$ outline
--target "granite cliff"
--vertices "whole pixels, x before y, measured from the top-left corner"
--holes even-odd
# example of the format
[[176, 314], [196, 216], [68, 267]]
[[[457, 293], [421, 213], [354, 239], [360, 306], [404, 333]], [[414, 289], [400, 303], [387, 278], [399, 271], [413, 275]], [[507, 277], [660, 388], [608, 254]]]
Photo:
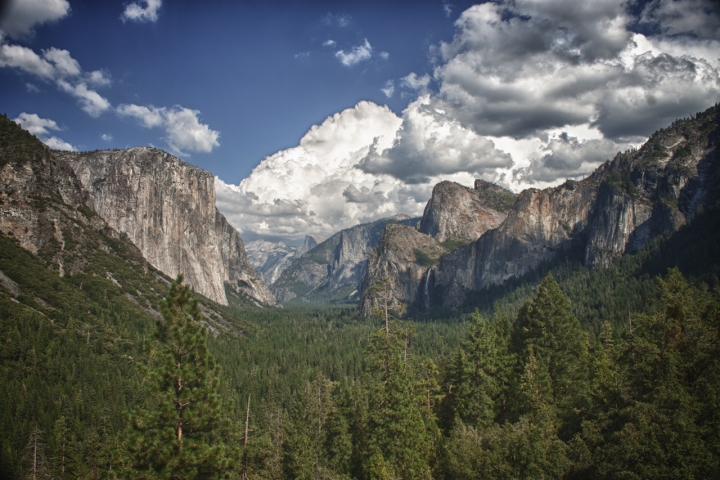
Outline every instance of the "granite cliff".
[[307, 302], [338, 303], [352, 303], [357, 302], [367, 263], [368, 254], [378, 243], [386, 224], [395, 223], [416, 225], [418, 220], [403, 214], [342, 230], [293, 261], [292, 265], [283, 272], [278, 280], [269, 287], [281, 303], [293, 300]]
[[[400, 300], [421, 311], [437, 304], [453, 309], [463, 304], [468, 291], [478, 291], [524, 275], [564, 250], [575, 248], [582, 250], [584, 264], [591, 267], [609, 265], [616, 256], [635, 252], [650, 240], [691, 221], [699, 208], [717, 209], [720, 204], [720, 160], [718, 156], [719, 108], [715, 106], [688, 119], [676, 121], [668, 128], [658, 131], [638, 150], [629, 150], [604, 163], [589, 177], [581, 181], [568, 181], [559, 186], [542, 190], [528, 189], [521, 193], [503, 221], [495, 228], [488, 229], [478, 239], [443, 256], [436, 266], [428, 266], [425, 271], [426, 285], [419, 289], [403, 275], [391, 275]], [[364, 314], [369, 312], [368, 290], [381, 272], [406, 271], [407, 265], [381, 266], [394, 260], [389, 248], [381, 244], [371, 258], [367, 277], [364, 282], [362, 307]], [[452, 225], [452, 208], [429, 204], [425, 215], [435, 217], [435, 211], [443, 211], [445, 220], [422, 221], [427, 225]], [[456, 189], [462, 195], [460, 200], [433, 195], [431, 202], [469, 205], [465, 194]], [[425, 227], [425, 231], [436, 235], [442, 230]], [[455, 225], [445, 231], [458, 232]]]
[[324, 240], [319, 237], [307, 235], [302, 243], [296, 247], [290, 247], [282, 242], [272, 242], [264, 240], [256, 240], [245, 245], [245, 250], [249, 261], [257, 273], [261, 275], [266, 285], [270, 285], [278, 280], [283, 271], [287, 269], [292, 263], [294, 259], [301, 257], [301, 256], [315, 247]]
[[434, 187], [431, 198], [427, 204], [420, 224], [419, 231], [433, 237], [439, 242], [444, 242], [452, 240], [468, 243], [476, 240], [488, 230], [497, 228], [504, 219], [516, 201], [517, 195], [501, 187], [482, 180], [476, 180], [474, 190], [453, 182], [443, 181]]
[[113, 229], [125, 234], [155, 268], [172, 277], [180, 273], [184, 274], [186, 281], [195, 291], [221, 304], [227, 305], [225, 283], [235, 290], [266, 304], [275, 304], [275, 299], [262, 280], [250, 266], [240, 236], [215, 207], [214, 178], [210, 173], [183, 162], [170, 154], [154, 148], [140, 147], [126, 150], [112, 150], [89, 152], [57, 152], [58, 157], [69, 164], [89, 195], [89, 204]]
[[97, 215], [89, 205], [89, 197], [69, 166], [57, 158], [55, 153], [3, 115], [0, 119], [0, 233], [9, 237], [18, 245], [41, 259], [53, 270], [61, 276], [82, 272], [87, 262], [83, 252], [89, 247], [111, 250], [102, 238], [119, 238], [119, 234]]

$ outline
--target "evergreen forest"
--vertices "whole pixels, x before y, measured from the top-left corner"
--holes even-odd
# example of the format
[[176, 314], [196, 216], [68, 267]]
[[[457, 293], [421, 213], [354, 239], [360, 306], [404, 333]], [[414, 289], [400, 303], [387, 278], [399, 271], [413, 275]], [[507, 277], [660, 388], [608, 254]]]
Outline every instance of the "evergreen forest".
[[[427, 478], [720, 478], [720, 342], [720, 290], [717, 279], [720, 220], [708, 212], [689, 225], [604, 268], [584, 269], [568, 255], [501, 289], [481, 292], [460, 312], [435, 311], [412, 320], [391, 309], [363, 319], [354, 307], [256, 308], [227, 291], [232, 305], [222, 311], [233, 327], [220, 333], [206, 328], [195, 297], [178, 279], [173, 283], [128, 261], [119, 241], [114, 256], [99, 250], [91, 256], [87, 273], [60, 277], [5, 236], [0, 236], [0, 268], [8, 278], [0, 295], [0, 477], [13, 478], [249, 478], [404, 479]], [[164, 314], [158, 322], [123, 291], [138, 290]], [[115, 281], [94, 272], [113, 269]], [[183, 380], [172, 377], [182, 363]]]

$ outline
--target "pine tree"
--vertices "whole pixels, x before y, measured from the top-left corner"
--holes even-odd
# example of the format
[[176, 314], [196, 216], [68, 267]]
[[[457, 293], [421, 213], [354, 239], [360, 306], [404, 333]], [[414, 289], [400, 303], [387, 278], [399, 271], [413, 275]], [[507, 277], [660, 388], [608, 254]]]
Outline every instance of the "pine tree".
[[24, 469], [25, 473], [24, 478], [28, 480], [38, 480], [51, 478], [49, 462], [45, 451], [46, 446], [42, 438], [42, 433], [39, 428], [35, 425], [29, 436], [28, 442], [25, 448], [23, 457]]
[[[569, 303], [550, 273], [539, 286], [535, 297], [523, 305], [513, 326], [510, 343], [510, 349], [517, 357], [517, 379], [526, 373], [530, 362], [544, 362], [543, 366], [537, 365], [533, 368], [539, 371], [547, 371], [548, 381], [547, 403], [560, 417], [560, 438], [569, 439], [580, 429], [580, 424], [587, 409], [588, 385], [588, 337], [580, 328], [580, 324], [573, 314]], [[513, 403], [516, 417], [536, 410], [533, 404], [527, 402], [527, 396], [518, 391], [520, 384], [516, 383], [516, 394]]]
[[417, 400], [417, 393], [423, 389], [422, 383], [407, 358], [409, 333], [393, 319], [387, 294], [387, 279], [384, 288], [378, 290], [383, 308], [376, 311], [385, 324], [372, 334], [368, 349], [369, 357], [368, 376], [370, 385], [369, 392], [368, 439], [366, 458], [366, 476], [381, 478], [386, 475], [402, 478], [430, 478], [429, 463], [432, 451], [432, 440], [429, 433], [430, 429], [423, 418], [420, 404]]
[[216, 364], [207, 349], [207, 330], [201, 324], [201, 314], [196, 300], [188, 287], [182, 284], [183, 279], [180, 275], [172, 285], [162, 305], [163, 321], [157, 321], [155, 333], [145, 347], [151, 363], [144, 368], [144, 373], [156, 395], [157, 403], [154, 409], [136, 409], [132, 415], [132, 432], [130, 446], [135, 455], [137, 468], [164, 478], [178, 480], [219, 478], [229, 467], [228, 450], [222, 440], [227, 424], [223, 417], [218, 392], [218, 374]]

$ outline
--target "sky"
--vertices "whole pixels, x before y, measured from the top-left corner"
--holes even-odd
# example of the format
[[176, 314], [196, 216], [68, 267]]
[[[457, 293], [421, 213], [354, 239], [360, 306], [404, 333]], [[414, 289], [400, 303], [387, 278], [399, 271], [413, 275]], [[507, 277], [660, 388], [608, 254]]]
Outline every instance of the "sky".
[[400, 213], [420, 216], [435, 184], [446, 179], [470, 186], [477, 177], [517, 190], [550, 186], [585, 176], [618, 152], [638, 147], [656, 130], [720, 101], [720, 16], [713, 0], [665, 0], [635, 1], [505, 0], [478, 4], [456, 1], [317, 1], [141, 0], [127, 1], [17, 0], [5, 3], [0, 22], [0, 110], [53, 148], [79, 151], [152, 145], [216, 175], [217, 206], [248, 242], [259, 238], [296, 244], [307, 234], [328, 237], [340, 229]]

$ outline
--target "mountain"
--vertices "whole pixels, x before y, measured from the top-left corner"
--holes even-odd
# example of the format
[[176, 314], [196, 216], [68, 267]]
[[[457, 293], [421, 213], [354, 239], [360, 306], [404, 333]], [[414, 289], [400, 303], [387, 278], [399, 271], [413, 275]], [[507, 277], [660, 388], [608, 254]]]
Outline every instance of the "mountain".
[[367, 256], [370, 250], [378, 244], [384, 228], [388, 223], [417, 224], [418, 219], [403, 214], [342, 230], [293, 261], [292, 265], [283, 272], [278, 280], [271, 285], [271, 290], [281, 303], [292, 301], [327, 303], [356, 303], [367, 263]]
[[477, 239], [486, 231], [498, 227], [505, 218], [517, 199], [517, 195], [501, 187], [482, 180], [476, 180], [474, 189], [463, 186], [453, 182], [443, 181], [434, 187], [431, 198], [427, 204], [419, 228], [420, 232], [431, 236], [439, 242], [456, 241], [463, 243], [468, 243]]
[[[583, 264], [590, 267], [607, 266], [618, 256], [635, 252], [653, 239], [692, 221], [697, 212], [703, 209], [716, 209], [720, 203], [720, 180], [718, 152], [718, 107], [715, 106], [690, 118], [676, 121], [668, 128], [658, 131], [638, 150], [628, 150], [602, 165], [589, 177], [581, 181], [568, 181], [557, 187], [542, 190], [528, 189], [521, 193], [503, 221], [495, 228], [489, 229], [476, 240], [424, 265], [416, 259], [406, 258], [414, 266], [398, 263], [397, 249], [403, 243], [391, 236], [371, 254], [361, 301], [362, 310], [366, 315], [374, 303], [368, 291], [379, 277], [390, 274], [395, 282], [396, 297], [420, 311], [437, 304], [454, 309], [463, 304], [469, 292], [480, 291], [523, 276], [565, 251], [576, 249], [581, 250]], [[439, 236], [444, 224], [447, 232], [456, 232], [462, 221], [454, 219], [452, 202], [466, 206], [457, 216], [467, 216], [468, 200], [457, 201], [457, 191], [467, 198], [462, 190], [455, 188], [456, 195], [434, 195], [421, 222], [425, 231]], [[406, 231], [408, 244], [417, 243], [417, 234]], [[414, 271], [411, 281], [405, 273], [393, 273]]]
[[293, 260], [300, 257], [323, 241], [323, 238], [307, 235], [302, 244], [296, 247], [290, 247], [282, 242], [271, 242], [264, 240], [256, 240], [245, 245], [245, 250], [250, 263], [257, 273], [261, 275], [266, 285], [270, 285], [278, 279], [284, 270], [292, 264]]
[[235, 292], [244, 294], [266, 304], [276, 304], [275, 299], [248, 261], [242, 240], [237, 232], [217, 210], [213, 175], [189, 164], [163, 151], [148, 147], [138, 147], [125, 150], [108, 150], [89, 152], [57, 152], [56, 156], [71, 167], [89, 195], [89, 206], [101, 216], [113, 229], [125, 234], [140, 251], [149, 263], [170, 277], [183, 273], [187, 282], [195, 291], [220, 304], [228, 305], [225, 289], [226, 282]]

